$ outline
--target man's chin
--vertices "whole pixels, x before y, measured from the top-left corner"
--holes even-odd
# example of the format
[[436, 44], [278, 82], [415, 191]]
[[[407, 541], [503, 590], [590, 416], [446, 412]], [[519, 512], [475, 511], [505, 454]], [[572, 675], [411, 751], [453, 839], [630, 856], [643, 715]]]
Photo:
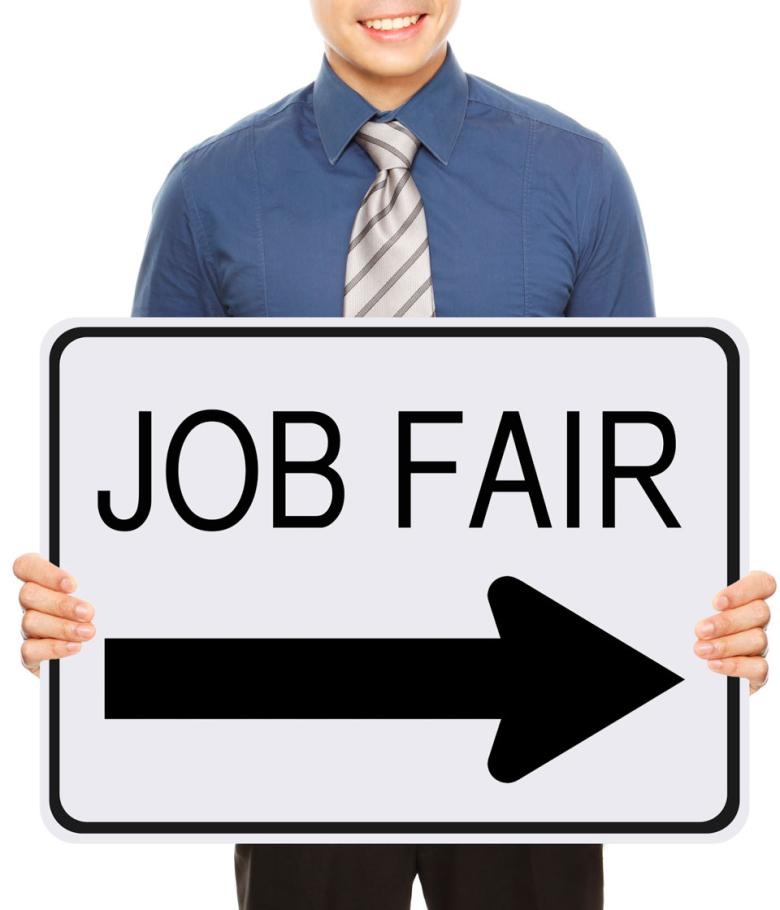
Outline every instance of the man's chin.
[[389, 48], [378, 50], [371, 50], [367, 52], [362, 49], [351, 56], [353, 65], [376, 78], [400, 78], [412, 76], [423, 68], [429, 60], [430, 51], [426, 54], [422, 49], [418, 48], [413, 52], [406, 50]]

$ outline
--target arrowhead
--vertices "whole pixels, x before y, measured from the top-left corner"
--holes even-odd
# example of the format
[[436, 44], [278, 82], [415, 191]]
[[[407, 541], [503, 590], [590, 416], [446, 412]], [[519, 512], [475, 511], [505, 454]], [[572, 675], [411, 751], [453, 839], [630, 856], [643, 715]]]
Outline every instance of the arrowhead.
[[[504, 575], [489, 585], [488, 598], [501, 639], [508, 644], [510, 667], [500, 678], [528, 694], [517, 700], [518, 714], [503, 714], [487, 764], [492, 777], [509, 784], [522, 778], [683, 681], [681, 677], [520, 580]], [[505, 692], [499, 701], [512, 703]]]

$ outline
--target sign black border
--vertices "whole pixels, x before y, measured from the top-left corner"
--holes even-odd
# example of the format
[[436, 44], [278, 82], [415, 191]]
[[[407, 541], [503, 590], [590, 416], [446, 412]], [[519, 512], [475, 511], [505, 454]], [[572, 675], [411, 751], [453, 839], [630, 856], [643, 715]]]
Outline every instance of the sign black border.
[[[711, 340], [723, 350], [727, 363], [727, 584], [738, 580], [740, 570], [740, 355], [736, 343], [725, 331], [709, 326], [618, 326], [524, 327], [503, 325], [404, 327], [362, 325], [348, 328], [336, 326], [116, 326], [98, 326], [68, 328], [53, 341], [49, 354], [49, 560], [59, 564], [59, 492], [60, 360], [67, 345], [83, 337], [290, 337], [408, 337], [423, 336], [456, 337], [702, 337]], [[49, 662], [49, 808], [58, 825], [76, 834], [313, 834], [332, 833], [355, 834], [469, 834], [591, 834], [713, 834], [726, 828], [736, 818], [740, 803], [740, 727], [739, 678], [729, 676], [725, 681], [727, 693], [727, 797], [721, 812], [709, 820], [693, 822], [352, 822], [84, 822], [69, 815], [60, 799], [60, 693], [59, 660]]]

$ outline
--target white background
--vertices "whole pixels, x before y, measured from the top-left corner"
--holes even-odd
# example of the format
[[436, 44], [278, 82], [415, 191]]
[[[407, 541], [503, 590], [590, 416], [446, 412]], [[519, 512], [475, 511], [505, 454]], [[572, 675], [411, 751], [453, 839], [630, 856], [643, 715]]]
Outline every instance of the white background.
[[[9, 569], [14, 555], [38, 547], [38, 344], [48, 326], [66, 316], [128, 316], [153, 196], [170, 166], [186, 148], [316, 77], [322, 47], [304, 2], [138, 2], [121, 5], [76, 1], [16, 4], [4, 15], [1, 61], [4, 102], [2, 157], [2, 282], [6, 323], [2, 336], [2, 406], [5, 417], [2, 481], [3, 612], [0, 665], [5, 730], [0, 800], [3, 807], [1, 900], [9, 906], [102, 908], [235, 907], [231, 849], [224, 846], [84, 846], [59, 843], [45, 830], [38, 816], [38, 682], [19, 667], [17, 587]], [[773, 2], [630, 2], [611, 0], [528, 3], [464, 0], [461, 17], [450, 39], [464, 69], [558, 108], [612, 140], [632, 176], [646, 222], [660, 316], [720, 316], [734, 321], [747, 337], [751, 353], [751, 564], [780, 574], [774, 511], [777, 506], [776, 396], [780, 382], [777, 353], [778, 162], [776, 8]], [[612, 845], [606, 849], [607, 909], [774, 906], [780, 897], [776, 859], [779, 751], [777, 682], [751, 699], [751, 813], [746, 827], [732, 842], [703, 846]]]

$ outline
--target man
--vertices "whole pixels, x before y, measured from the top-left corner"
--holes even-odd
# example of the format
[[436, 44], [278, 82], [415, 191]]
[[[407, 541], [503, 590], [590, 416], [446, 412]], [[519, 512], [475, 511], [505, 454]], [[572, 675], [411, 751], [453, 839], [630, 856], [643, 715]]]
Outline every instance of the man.
[[[394, 0], [312, 0], [313, 11], [327, 46], [316, 81], [189, 150], [174, 164], [158, 194], [136, 289], [134, 316], [480, 316], [653, 316], [651, 277], [642, 222], [629, 178], [610, 143], [555, 110], [463, 73], [446, 39], [460, 6], [457, 0], [416, 0], [404, 9]], [[408, 907], [413, 878], [418, 873], [430, 910], [596, 910], [603, 905], [601, 845], [374, 845], [238, 845], [234, 854], [240, 906], [246, 910], [401, 910]], [[698, 624], [695, 649], [715, 672], [748, 677], [753, 692], [767, 681], [765, 628], [775, 581], [755, 571], [715, 596], [715, 614]], [[73, 654], [94, 634], [93, 607], [74, 596], [75, 580], [40, 557], [30, 553], [15, 562], [24, 613], [23, 663], [36, 673], [41, 660]]]

